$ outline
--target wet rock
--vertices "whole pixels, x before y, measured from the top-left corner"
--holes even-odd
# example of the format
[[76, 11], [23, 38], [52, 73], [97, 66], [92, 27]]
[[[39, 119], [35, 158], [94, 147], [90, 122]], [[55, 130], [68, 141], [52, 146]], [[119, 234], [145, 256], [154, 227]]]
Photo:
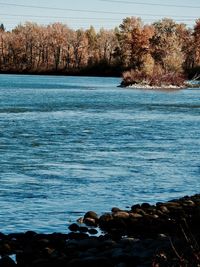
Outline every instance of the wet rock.
[[24, 235], [24, 237], [30, 239], [34, 237], [37, 233], [33, 231], [27, 231]]
[[96, 213], [93, 211], [89, 211], [84, 215], [84, 219], [89, 218], [96, 220], [98, 220], [98, 216], [97, 213]]
[[96, 227], [97, 225], [97, 221], [95, 219], [91, 218], [86, 218], [85, 220], [84, 218], [84, 223], [88, 226]]
[[73, 239], [75, 240], [79, 240], [90, 237], [87, 235], [89, 234], [84, 233], [80, 233], [70, 232], [68, 235], [68, 239], [73, 240]]
[[142, 203], [141, 206], [142, 209], [147, 209], [151, 207], [152, 206], [148, 203]]
[[160, 207], [159, 205], [159, 210], [163, 213], [167, 213], [168, 215], [169, 211], [168, 209], [165, 205], [161, 205]]
[[75, 232], [79, 231], [79, 226], [75, 223], [71, 224], [68, 228], [69, 230]]
[[83, 226], [79, 227], [80, 234], [81, 233], [87, 233], [88, 232], [88, 228]]
[[129, 218], [129, 213], [121, 211], [117, 211], [119, 212], [115, 212], [113, 215], [114, 220], [116, 218], [122, 219], [126, 219]]
[[144, 217], [141, 215], [142, 214], [136, 213], [131, 212], [129, 215], [130, 218], [135, 218], [136, 219]]
[[189, 207], [187, 206], [191, 207], [194, 207], [195, 205], [195, 203], [191, 200], [185, 200], [183, 204], [183, 206]]
[[[200, 222], [200, 195], [189, 197], [187, 196], [181, 199], [165, 203], [159, 203], [155, 206], [147, 203], [132, 206], [130, 211], [113, 208], [111, 213], [107, 213], [98, 218], [92, 213], [85, 215], [84, 222], [88, 221], [88, 227], [71, 224], [69, 227], [70, 233], [66, 234], [57, 233], [49, 234], [38, 234], [32, 231], [24, 233], [4, 235], [0, 233], [0, 267], [12, 266], [16, 266], [16, 264], [8, 255], [16, 255], [16, 258], [17, 266], [24, 267], [56, 267], [75, 266], [79, 267], [83, 266], [124, 267], [131, 267], [152, 266], [152, 260], [158, 260], [153, 262], [159, 266], [180, 266], [179, 262], [172, 248], [172, 244], [169, 238], [170, 237], [176, 250], [181, 253], [181, 256], [186, 258], [186, 262], [191, 264], [187, 267], [196, 267], [200, 264], [194, 254], [199, 251], [198, 244], [200, 241], [199, 226]], [[93, 223], [98, 221], [101, 232], [97, 229], [93, 227]], [[92, 236], [99, 233], [99, 236]]]
[[110, 210], [114, 213], [118, 212], [122, 212], [120, 211], [122, 210], [116, 207], [114, 207]]
[[165, 203], [165, 205], [167, 208], [180, 207], [180, 203], [172, 201]]
[[143, 216], [147, 215], [147, 213], [142, 209], [136, 209], [135, 212]]
[[109, 213], [106, 213], [102, 215], [99, 219], [99, 225], [101, 229], [107, 229], [112, 228], [113, 216], [113, 215]]
[[52, 248], [58, 249], [60, 250], [64, 248], [66, 243], [66, 241], [68, 237], [69, 236], [64, 234], [58, 233], [54, 233], [48, 236], [49, 243], [48, 246]]
[[94, 211], [91, 211], [87, 212], [84, 216], [83, 222], [88, 226], [96, 227], [98, 223], [99, 218], [98, 217], [97, 213], [93, 212]]
[[141, 205], [140, 204], [136, 204], [132, 206], [131, 209], [134, 213], [136, 209], [140, 209], [141, 207]]
[[89, 229], [88, 232], [89, 234], [94, 235], [98, 234], [98, 231], [96, 229], [92, 228], [93, 229]]

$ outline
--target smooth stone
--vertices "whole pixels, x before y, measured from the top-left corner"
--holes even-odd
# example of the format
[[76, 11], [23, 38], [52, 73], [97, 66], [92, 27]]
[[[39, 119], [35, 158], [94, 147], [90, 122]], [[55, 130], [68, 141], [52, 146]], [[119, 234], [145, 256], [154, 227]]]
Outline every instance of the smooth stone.
[[125, 219], [129, 218], [129, 213], [121, 211], [119, 211], [113, 214], [114, 219], [115, 218]]
[[77, 232], [78, 231], [80, 227], [75, 223], [71, 224], [68, 228], [70, 231]]
[[106, 213], [102, 215], [99, 219], [99, 224], [100, 228], [102, 228], [107, 229], [112, 227], [113, 221], [113, 215], [109, 213]]
[[160, 211], [163, 213], [167, 213], [168, 215], [169, 211], [168, 208], [166, 206], [162, 205], [163, 206], [159, 206]]
[[165, 206], [169, 208], [172, 207], [180, 207], [180, 203], [171, 201], [172, 202], [169, 202], [165, 203]]
[[142, 209], [147, 209], [151, 207], [152, 206], [148, 203], [142, 203], [141, 206]]
[[191, 207], [195, 206], [195, 203], [191, 200], [186, 200], [183, 202], [183, 206], [187, 206]]
[[88, 232], [88, 228], [83, 226], [79, 227], [79, 232], [82, 233], [87, 233]]
[[132, 211], [129, 215], [130, 218], [133, 218], [138, 219], [144, 217], [140, 214], [138, 213], [134, 213]]
[[68, 235], [68, 239], [73, 240], [81, 240], [89, 237], [88, 234], [84, 233], [82, 233], [70, 232]]
[[37, 233], [33, 231], [27, 231], [27, 233], [26, 231], [24, 235], [25, 237], [26, 238], [33, 238], [36, 234], [37, 236]]
[[158, 215], [154, 214], [149, 214], [145, 216], [151, 219], [158, 219], [160, 217]]
[[136, 209], [135, 212], [139, 214], [144, 216], [148, 214], [142, 209]]
[[89, 211], [84, 215], [84, 219], [89, 218], [96, 220], [98, 220], [98, 216], [97, 213], [96, 213], [93, 211]]
[[116, 207], [114, 207], [110, 210], [114, 213], [118, 212], [122, 212], [120, 211], [122, 210]]
[[89, 229], [88, 232], [89, 234], [94, 235], [98, 234], [98, 231], [96, 229], [92, 228], [93, 229]]
[[141, 207], [141, 205], [140, 204], [136, 204], [132, 206], [131, 209], [133, 211], [137, 210], [135, 209], [140, 209]]
[[85, 217], [84, 222], [87, 226], [93, 226], [93, 227], [97, 226], [96, 220], [92, 218], [86, 218]]

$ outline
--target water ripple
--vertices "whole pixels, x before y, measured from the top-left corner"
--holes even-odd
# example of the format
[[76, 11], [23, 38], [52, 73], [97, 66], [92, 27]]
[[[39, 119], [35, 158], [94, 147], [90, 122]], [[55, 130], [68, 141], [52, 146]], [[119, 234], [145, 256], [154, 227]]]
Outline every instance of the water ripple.
[[117, 87], [121, 80], [113, 78], [107, 78], [31, 76], [0, 75], [0, 159], [1, 167], [0, 180], [1, 184], [0, 195], [0, 231], [8, 232], [32, 229], [41, 232], [66, 231], [67, 224], [81, 216], [88, 210], [107, 211], [113, 206], [124, 208], [138, 202], [152, 202], [163, 201], [188, 194], [199, 193], [200, 189], [200, 166], [199, 162], [200, 150], [200, 98], [198, 90], [182, 90], [170, 93], [166, 92], [138, 90], [128, 90]]

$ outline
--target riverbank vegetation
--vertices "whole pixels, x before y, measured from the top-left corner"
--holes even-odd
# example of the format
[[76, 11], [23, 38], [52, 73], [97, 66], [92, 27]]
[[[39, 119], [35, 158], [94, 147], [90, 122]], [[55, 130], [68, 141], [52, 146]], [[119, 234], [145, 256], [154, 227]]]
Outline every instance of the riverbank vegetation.
[[74, 30], [63, 24], [59, 23], [44, 26], [28, 22], [23, 25], [19, 25], [11, 31], [6, 31], [3, 23], [0, 27], [0, 73], [24, 73], [89, 75], [120, 76], [123, 72], [123, 85], [126, 86], [132, 84], [138, 83], [154, 85], [171, 84], [180, 86], [186, 78], [199, 78], [200, 70], [200, 18], [196, 21], [193, 29], [186, 27], [186, 25], [177, 23], [171, 19], [166, 18], [151, 24], [144, 24], [140, 18], [132, 17], [126, 17], [119, 26], [112, 30], [101, 29], [97, 32], [94, 28]]

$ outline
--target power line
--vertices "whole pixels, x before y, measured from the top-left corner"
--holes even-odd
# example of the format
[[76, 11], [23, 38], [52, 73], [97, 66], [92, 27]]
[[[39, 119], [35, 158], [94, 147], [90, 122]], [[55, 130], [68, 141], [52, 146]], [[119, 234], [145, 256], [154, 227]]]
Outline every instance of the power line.
[[142, 2], [136, 2], [128, 1], [112, 0], [101, 0], [99, 1], [106, 2], [117, 3], [130, 4], [139, 5], [154, 6], [172, 7], [181, 8], [186, 8], [199, 9], [200, 7], [200, 6], [183, 5], [179, 5], [165, 4], [150, 3]]
[[[66, 8], [48, 7], [44, 6], [28, 5], [16, 4], [12, 4], [8, 3], [0, 2], [0, 5], [8, 6], [23, 7], [28, 8], [43, 9], [52, 10], [67, 11], [87, 13], [105, 14], [124, 15], [130, 15], [130, 13], [121, 12], [105, 11], [101, 10], [101, 11], [85, 9], [72, 9]], [[160, 14], [140, 13], [135, 13], [132, 15], [136, 16], [165, 17], [184, 18], [191, 18], [195, 19], [198, 17], [192, 16], [184, 16], [178, 15], [180, 16], [175, 15], [175, 16], [172, 15]], [[109, 2], [122, 3], [126, 3], [148, 5], [168, 6], [174, 6], [176, 5], [157, 4], [143, 3], [126, 1], [108, 0], [101, 0], [99, 1]], [[41, 16], [37, 15], [38, 16], [32, 15], [18, 15], [19, 16], [30, 17], [44, 17], [49, 18], [50, 16]], [[67, 17], [58, 16], [54, 17], [51, 16], [51, 19], [52, 18], [67, 18]], [[108, 19], [106, 18], [90, 18], [93, 19]], [[17, 15], [13, 14], [9, 16], [17, 16]], [[195, 8], [200, 8], [200, 7], [194, 7], [190, 6], [190, 7]], [[185, 6], [176, 6], [179, 7], [187, 7]], [[73, 17], [68, 17], [68, 18], [72, 18]], [[81, 18], [79, 19], [83, 19], [85, 18]], [[1, 14], [0, 15], [4, 15], [4, 14]], [[8, 15], [9, 14], [5, 14], [6, 15]], [[110, 18], [109, 18], [110, 20], [112, 19]]]
[[[98, 10], [80, 9], [62, 8], [54, 7], [42, 6], [32, 5], [14, 4], [2, 2], [0, 2], [0, 5], [6, 6], [21, 7], [27, 8], [42, 9], [49, 10], [68, 11], [74, 12], [89, 13], [104, 14], [123, 15], [130, 15], [130, 13], [124, 12], [102, 11], [104, 10], [96, 11]], [[156, 6], [175, 7], [179, 7], [196, 8], [200, 8], [200, 6], [191, 6], [175, 5], [163, 4], [147, 3], [141, 2], [137, 2], [110, 0], [101, 0], [99, 1], [108, 2], [121, 3], [132, 4], [143, 5]], [[146, 15], [153, 16], [167, 16], [165, 15], [159, 15], [147, 14]], [[144, 15], [146, 14], [135, 14], [136, 15]], [[181, 17], [183, 16], [178, 16]]]
[[119, 19], [110, 18], [106, 18], [90, 17], [72, 17], [66, 16], [68, 17], [64, 16], [51, 16], [39, 15], [35, 15], [19, 14], [12, 14], [4, 13], [0, 13], [0, 16], [4, 16], [17, 17], [26, 17], [31, 18], [29, 17], [36, 18], [43, 18], [60, 19], [79, 19], [84, 20], [84, 19], [88, 20], [86, 19], [93, 20], [105, 20], [118, 21]]
[[40, 9], [51, 10], [66, 11], [77, 12], [88, 13], [105, 14], [110, 14], [123, 15], [127, 15], [130, 13], [118, 12], [106, 11], [102, 11], [83, 9], [76, 9], [64, 8], [50, 7], [44, 6], [28, 5], [16, 4], [12, 4], [1, 2], [0, 1], [0, 5], [9, 6], [20, 7], [31, 8]]
[[[62, 16], [49, 16], [43, 15], [19, 14], [18, 14], [0, 13], [0, 16], [18, 17], [26, 17], [31, 18], [29, 17], [36, 18], [43, 18], [60, 19], [70, 19], [93, 20], [101, 20], [114, 21], [118, 21], [121, 19], [119, 18], [112, 18], [100, 17], [102, 18], [96, 17], [80, 17]], [[171, 17], [178, 21], [183, 21], [175, 18], [187, 18], [183, 20], [186, 21], [191, 21], [197, 19], [197, 17], [191, 16], [169, 16], [167, 17]], [[137, 14], [139, 13], [135, 14], [133, 15], [139, 16], [162, 17], [166, 17], [166, 15], [147, 14], [141, 14], [143, 13]]]

